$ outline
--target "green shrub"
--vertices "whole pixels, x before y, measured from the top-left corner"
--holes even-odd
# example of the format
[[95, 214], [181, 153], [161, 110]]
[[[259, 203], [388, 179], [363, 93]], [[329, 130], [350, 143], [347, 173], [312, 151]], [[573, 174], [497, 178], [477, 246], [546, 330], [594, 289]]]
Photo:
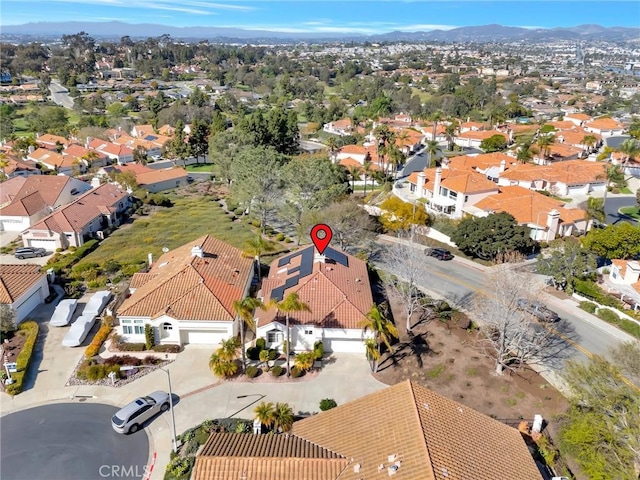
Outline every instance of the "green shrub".
[[142, 365], [143, 361], [137, 357], [132, 356], [128, 355], [119, 355], [113, 356], [107, 358], [103, 360], [103, 364], [107, 366], [112, 366], [116, 365], [118, 366], [122, 365], [137, 366]]
[[257, 349], [262, 350], [266, 348], [266, 339], [261, 337], [259, 338], [257, 338], [255, 344], [256, 342], [256, 348], [259, 348]]
[[159, 362], [159, 359], [156, 357], [152, 355], [146, 355], [142, 361], [143, 366], [144, 365], [154, 365]]
[[237, 216], [242, 216], [244, 213], [244, 209], [241, 208], [237, 208], [233, 210], [233, 214]]
[[323, 344], [321, 341], [316, 341], [314, 344], [314, 352], [313, 350], [314, 356], [314, 360], [321, 360], [323, 356], [324, 353]]
[[246, 354], [248, 359], [253, 360], [258, 360], [259, 358], [259, 354], [260, 350], [256, 347], [248, 347], [246, 350]]
[[296, 378], [301, 377], [304, 372], [303, 370], [298, 368], [294, 366], [294, 367], [291, 368], [291, 377]]
[[39, 325], [33, 321], [25, 321], [18, 326], [18, 334], [22, 334], [26, 335], [25, 342], [22, 349], [16, 359], [17, 372], [10, 375], [14, 382], [10, 385], [6, 386], [6, 393], [13, 395], [19, 394], [22, 390], [25, 375], [30, 364], [32, 356], [39, 330]]
[[273, 361], [277, 358], [279, 354], [277, 349], [269, 349], [268, 352], [269, 353], [268, 358], [269, 361]]
[[320, 401], [319, 407], [321, 411], [325, 411], [336, 407], [337, 403], [333, 399], [327, 398]]
[[179, 353], [181, 349], [181, 346], [176, 344], [163, 344], [161, 345], [155, 345], [152, 349], [157, 352], [168, 353]]
[[121, 351], [138, 351], [140, 352], [145, 350], [145, 344], [143, 343], [135, 343], [123, 342], [118, 345], [118, 349]]
[[282, 375], [283, 371], [283, 369], [281, 366], [277, 365], [273, 367], [272, 367], [270, 371], [270, 372], [274, 377], [278, 377]]
[[127, 264], [123, 266], [122, 267], [121, 272], [123, 276], [128, 277], [130, 277], [141, 270], [143, 266], [143, 264]]
[[635, 322], [625, 318], [621, 318], [618, 325], [621, 329], [630, 334], [636, 338], [640, 339], [640, 325]]
[[294, 241], [291, 238], [287, 237], [284, 240], [285, 243], [291, 243]]
[[596, 315], [603, 320], [604, 320], [610, 323], [617, 324], [620, 322], [620, 318], [616, 313], [609, 309], [605, 308], [600, 308], [602, 309], [599, 309]]
[[194, 436], [194, 440], [199, 446], [205, 444], [208, 439], [210, 435], [210, 431], [206, 428], [201, 426], [201, 427], [197, 429]]
[[278, 241], [284, 241], [285, 237], [285, 234], [283, 233], [278, 233], [275, 238]]
[[255, 366], [248, 366], [246, 369], [246, 373], [247, 377], [252, 378], [256, 377], [259, 374], [260, 370]]
[[581, 309], [582, 309], [590, 313], [595, 313], [597, 306], [596, 304], [588, 301], [581, 301], [579, 305]]
[[100, 288], [105, 287], [108, 282], [108, 278], [104, 276], [100, 276], [95, 279], [96, 280], [88, 281], [87, 286], [92, 289], [96, 289]]
[[152, 325], [148, 324], [145, 324], [144, 330], [145, 338], [145, 348], [146, 350], [150, 350], [154, 347], [155, 343], [155, 334]]
[[90, 381], [96, 381], [107, 377], [107, 373], [103, 364], [94, 364], [89, 366], [86, 370], [86, 379]]

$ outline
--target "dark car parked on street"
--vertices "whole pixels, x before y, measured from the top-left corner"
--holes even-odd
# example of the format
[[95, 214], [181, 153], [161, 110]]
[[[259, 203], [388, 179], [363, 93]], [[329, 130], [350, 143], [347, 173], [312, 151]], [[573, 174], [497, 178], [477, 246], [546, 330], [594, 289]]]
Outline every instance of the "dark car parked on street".
[[426, 248], [424, 251], [425, 254], [436, 258], [439, 260], [450, 260], [454, 258], [453, 254], [448, 250], [441, 248]]

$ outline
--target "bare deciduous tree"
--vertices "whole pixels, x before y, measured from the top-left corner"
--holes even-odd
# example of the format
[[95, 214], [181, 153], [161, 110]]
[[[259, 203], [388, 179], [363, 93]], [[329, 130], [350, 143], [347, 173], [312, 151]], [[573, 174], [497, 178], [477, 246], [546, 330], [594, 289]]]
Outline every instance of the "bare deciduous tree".
[[481, 331], [486, 338], [486, 342], [496, 359], [495, 373], [502, 374], [505, 368], [511, 368], [511, 365], [538, 364], [557, 355], [562, 347], [562, 340], [551, 331], [537, 321], [529, 314], [521, 310], [518, 305], [519, 299], [533, 300], [537, 294], [532, 289], [533, 282], [529, 274], [512, 268], [507, 264], [495, 266], [488, 278], [488, 290], [491, 294], [477, 294], [473, 301], [473, 311], [479, 320]]
[[384, 262], [386, 266], [393, 275], [389, 275], [385, 278], [385, 282], [388, 287], [397, 294], [402, 303], [406, 317], [406, 328], [407, 332], [411, 332], [412, 328], [412, 317], [414, 313], [422, 310], [420, 299], [424, 297], [419, 288], [417, 281], [423, 273], [423, 265], [424, 261], [422, 252], [418, 245], [413, 243], [410, 238], [402, 243], [394, 244], [387, 249], [384, 254]]

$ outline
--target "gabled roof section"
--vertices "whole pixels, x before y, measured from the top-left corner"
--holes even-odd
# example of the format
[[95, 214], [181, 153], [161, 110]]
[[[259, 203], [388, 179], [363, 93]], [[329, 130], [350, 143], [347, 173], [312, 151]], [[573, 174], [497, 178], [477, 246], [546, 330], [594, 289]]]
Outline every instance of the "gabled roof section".
[[[234, 300], [241, 300], [252, 273], [253, 260], [244, 257], [241, 251], [213, 237], [207, 235], [164, 254], [154, 263], [148, 273], [136, 275], [135, 284], [136, 290], [118, 309], [117, 315], [155, 318], [166, 314], [178, 320], [233, 321], [235, 316], [232, 306]], [[201, 247], [204, 257], [192, 255], [193, 247]]]
[[[66, 176], [42, 175], [31, 175], [26, 177], [15, 177], [3, 183], [1, 189], [3, 202], [7, 200], [14, 201], [29, 195], [35, 192], [39, 193], [46, 205], [52, 206], [56, 204], [61, 194], [69, 182], [79, 183], [79, 181]], [[81, 185], [89, 187], [84, 181]], [[13, 197], [7, 199], [7, 194]]]
[[39, 281], [46, 275], [40, 271], [41, 267], [39, 265], [27, 264], [2, 265], [0, 269], [0, 304], [12, 304], [18, 299], [30, 288]]
[[5, 207], [0, 209], [0, 215], [5, 216], [31, 216], [47, 208], [47, 205], [40, 193], [36, 191], [28, 194], [23, 197], [17, 199], [13, 202]]
[[[295, 324], [312, 324], [326, 328], [357, 328], [359, 324], [374, 303], [365, 262], [328, 246], [323, 259], [312, 245], [275, 260], [271, 265], [269, 277], [264, 280], [262, 289], [265, 302], [271, 300], [280, 301], [291, 293], [297, 293], [301, 301], [309, 305], [311, 312], [297, 312], [290, 314], [290, 323]], [[273, 306], [267, 311], [257, 311], [256, 315], [261, 326], [274, 321], [284, 322], [284, 316]]]
[[455, 479], [494, 480], [500, 478], [511, 478], [521, 480], [540, 480], [541, 476], [519, 431], [454, 401], [439, 395], [413, 382], [406, 381], [294, 423], [292, 433], [323, 448], [339, 453], [360, 465], [359, 473], [347, 467], [336, 479], [345, 480], [388, 478], [387, 468], [397, 461], [399, 466], [393, 477], [398, 480], [448, 480]]

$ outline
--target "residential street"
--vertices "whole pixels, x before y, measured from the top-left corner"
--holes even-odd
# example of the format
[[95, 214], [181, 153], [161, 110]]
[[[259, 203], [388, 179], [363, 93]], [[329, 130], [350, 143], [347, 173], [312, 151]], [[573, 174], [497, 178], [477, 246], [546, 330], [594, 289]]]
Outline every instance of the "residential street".
[[[571, 358], [581, 360], [587, 359], [589, 354], [605, 355], [610, 348], [622, 342], [634, 340], [631, 336], [580, 309], [576, 301], [572, 299], [561, 299], [542, 291], [541, 297], [550, 307], [557, 312], [564, 321], [564, 336], [570, 338], [574, 345], [569, 346], [573, 351]], [[440, 261], [432, 257], [424, 257], [424, 274], [419, 280], [419, 285], [436, 296], [441, 296], [459, 307], [470, 309], [470, 301], [475, 293], [490, 294], [487, 284], [487, 275], [486, 268], [456, 257], [451, 261]], [[393, 274], [393, 269], [379, 260], [375, 262], [376, 266], [390, 270]], [[544, 279], [540, 276], [536, 275], [540, 282], [537, 288], [542, 288]], [[420, 250], [417, 255], [424, 255]]]
[[74, 100], [71, 96], [70, 98], [68, 89], [52, 80], [49, 86], [49, 91], [50, 89], [52, 99], [57, 105], [62, 106], [68, 109], [73, 109]]

